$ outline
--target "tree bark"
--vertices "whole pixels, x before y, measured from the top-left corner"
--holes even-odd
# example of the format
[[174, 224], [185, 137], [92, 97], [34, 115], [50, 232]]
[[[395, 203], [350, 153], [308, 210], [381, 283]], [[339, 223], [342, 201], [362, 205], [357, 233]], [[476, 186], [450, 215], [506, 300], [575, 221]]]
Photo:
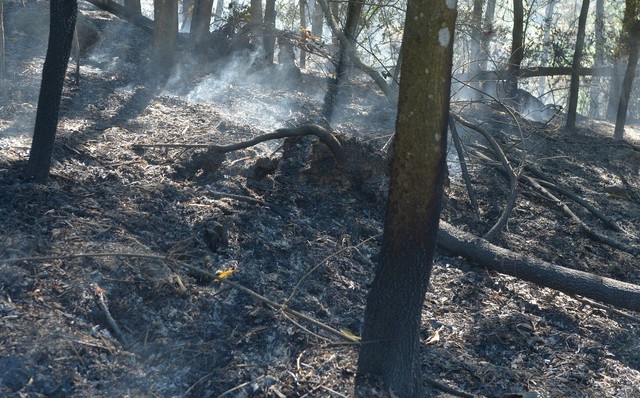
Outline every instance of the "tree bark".
[[494, 33], [494, 27], [493, 23], [495, 12], [496, 0], [487, 0], [487, 4], [486, 6], [483, 20], [483, 24], [481, 40], [482, 40], [481, 49], [483, 53], [482, 57], [481, 68], [482, 70], [486, 70], [490, 56], [490, 47], [491, 43]]
[[422, 306], [431, 271], [437, 233], [445, 170], [451, 72], [456, 13], [455, 3], [438, 0], [408, 0], [406, 15], [403, 58], [395, 142], [383, 240], [378, 267], [368, 296], [358, 362], [358, 376], [356, 380], [356, 396], [372, 396], [367, 390], [363, 374], [379, 378], [391, 395], [399, 397], [417, 397], [424, 396], [419, 358], [419, 335]]
[[276, 17], [275, 0], [266, 0], [265, 4], [264, 23], [264, 35], [263, 40], [264, 56], [266, 65], [272, 65], [274, 61], [275, 43], [276, 39], [275, 30]]
[[314, 36], [323, 37], [323, 12], [319, 2], [316, 0], [314, 2], [312, 22], [312, 33]]
[[194, 49], [199, 52], [206, 46], [209, 37], [210, 25], [212, 16], [213, 0], [195, 0], [190, 29], [190, 38]]
[[4, 0], [0, 0], [0, 78], [3, 78], [5, 75], [5, 39], [4, 28], [3, 19], [4, 21], [3, 12], [3, 4]]
[[70, 55], [77, 14], [77, 0], [50, 0], [50, 28], [47, 51], [44, 64], [33, 138], [28, 162], [23, 176], [28, 180], [43, 184], [47, 182], [49, 174], [59, 115], [60, 102], [65, 75]]
[[[304, 33], [307, 29], [308, 24], [307, 23], [307, 17], [308, 5], [307, 0], [299, 0], [300, 14], [300, 25], [302, 29], [301, 36], [302, 34], [301, 40], [303, 41], [305, 40]], [[300, 66], [300, 70], [306, 68], [306, 53], [301, 45], [300, 52], [300, 58], [299, 62]]]
[[337, 64], [334, 78], [329, 80], [329, 84], [327, 92], [324, 99], [324, 103], [322, 113], [323, 117], [328, 121], [330, 121], [338, 98], [340, 85], [346, 80], [350, 63], [350, 51], [354, 51], [356, 39], [357, 30], [362, 10], [364, 4], [363, 0], [348, 0], [347, 19], [343, 31], [344, 40], [341, 39], [340, 48], [338, 55], [338, 64]]
[[617, 140], [622, 140], [624, 135], [624, 129], [630, 95], [633, 87], [633, 83], [640, 50], [640, 22], [638, 19], [640, 16], [640, 0], [627, 0], [623, 22], [623, 35], [624, 41], [629, 52], [629, 57], [620, 95], [620, 99], [617, 111], [614, 138]]
[[[540, 66], [544, 68], [548, 66], [548, 62], [549, 50], [551, 45], [550, 38], [551, 33], [551, 29], [553, 25], [553, 17], [555, 5], [557, 0], [550, 0], [546, 8], [544, 24], [543, 41], [543, 48], [541, 56], [541, 62]], [[542, 76], [539, 81], [538, 92], [538, 98], [544, 95], [546, 91], [546, 76]]]
[[177, 42], [178, 30], [178, 0], [154, 0], [154, 65], [162, 80], [166, 79], [172, 71], [176, 61]]
[[[605, 46], [606, 43], [604, 33], [604, 21], [605, 15], [604, 0], [596, 0], [595, 24], [594, 28], [595, 42], [595, 46], [594, 65], [599, 66], [604, 64]], [[601, 115], [600, 108], [601, 100], [600, 91], [600, 85], [601, 79], [599, 74], [594, 74], [591, 81], [590, 98], [590, 116], [593, 118], [597, 118]]]
[[141, 15], [141, 1], [139, 0], [124, 0], [124, 7], [132, 13], [134, 14]]
[[586, 23], [590, 2], [590, 0], [583, 0], [578, 23], [578, 30], [574, 55], [572, 63], [572, 68], [568, 109], [566, 123], [566, 129], [572, 132], [575, 132], [575, 128], [580, 82], [578, 71], [581, 63], [585, 37]]
[[506, 81], [506, 87], [505, 91], [509, 99], [517, 99], [518, 75], [524, 55], [524, 40], [523, 36], [524, 24], [524, 12], [522, 0], [513, 0], [513, 10], [514, 18], [512, 34], [511, 53], [508, 63], [508, 77]]
[[454, 255], [463, 257], [469, 261], [483, 267], [528, 281], [569, 294], [576, 294], [618, 307], [640, 312], [640, 286], [552, 264], [530, 256], [519, 254], [503, 248], [493, 245], [485, 240], [456, 228], [445, 222], [440, 221], [440, 228], [438, 236], [438, 244], [440, 248], [444, 249]]
[[112, 0], [85, 0], [88, 2], [105, 11], [109, 12], [134, 24], [148, 31], [152, 31], [153, 27], [153, 21], [148, 18], [121, 5]]

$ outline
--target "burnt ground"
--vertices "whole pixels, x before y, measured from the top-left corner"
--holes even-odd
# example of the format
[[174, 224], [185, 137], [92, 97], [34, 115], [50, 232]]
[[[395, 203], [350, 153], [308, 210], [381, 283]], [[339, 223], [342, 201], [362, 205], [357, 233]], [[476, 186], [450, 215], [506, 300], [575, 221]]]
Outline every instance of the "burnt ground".
[[[324, 80], [304, 73], [303, 84], [288, 88], [273, 76], [247, 72], [239, 61], [228, 69], [185, 61], [170, 84], [159, 88], [149, 78], [154, 68], [147, 64], [149, 36], [124, 22], [85, 8], [82, 22], [96, 26], [102, 36], [86, 54], [79, 88], [67, 78], [50, 182], [42, 187], [18, 179], [28, 156], [46, 37], [33, 15], [46, 6], [5, 2], [9, 78], [0, 87], [0, 396], [15, 397], [273, 397], [350, 396], [356, 368], [357, 348], [311, 324], [275, 309], [232, 286], [212, 281], [184, 264], [212, 273], [236, 271], [226, 278], [330, 326], [359, 334], [366, 296], [380, 246], [386, 183], [383, 149], [392, 132], [394, 113], [368, 82], [353, 83], [334, 125], [348, 152], [347, 168], [337, 171], [321, 145], [310, 141], [265, 143], [227, 155], [216, 167], [203, 148], [133, 148], [136, 143], [229, 144], [317, 117]], [[423, 312], [421, 353], [425, 375], [457, 390], [488, 397], [640, 397], [640, 324], [638, 316], [476, 267], [453, 254], [438, 251]], [[637, 128], [627, 128], [630, 145], [612, 141], [612, 124], [581, 119], [577, 136], [564, 132], [560, 118], [545, 126], [520, 120], [519, 128], [507, 114], [487, 107], [465, 108], [458, 104], [454, 109], [492, 133], [515, 158], [522, 158], [617, 221], [623, 232], [613, 232], [573, 202], [561, 197], [592, 229], [638, 247], [640, 224], [640, 136]], [[494, 244], [558, 264], [636, 284], [640, 283], [640, 260], [592, 239], [543, 196], [523, 184], [513, 215]], [[499, 172], [472, 156], [468, 159], [481, 214], [477, 221], [460, 177], [453, 170], [441, 218], [463, 229], [482, 236], [498, 218], [507, 198], [507, 182]], [[483, 140], [468, 131], [464, 138], [468, 147]], [[624, 187], [624, 195], [611, 195], [607, 186]], [[235, 198], [231, 194], [262, 200], [263, 205]], [[435, 388], [434, 396], [450, 396]]]

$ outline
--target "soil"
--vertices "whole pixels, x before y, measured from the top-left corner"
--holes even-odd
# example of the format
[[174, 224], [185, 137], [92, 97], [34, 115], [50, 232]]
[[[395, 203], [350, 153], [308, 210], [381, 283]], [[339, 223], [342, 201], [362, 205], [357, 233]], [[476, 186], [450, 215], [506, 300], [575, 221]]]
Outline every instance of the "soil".
[[[231, 281], [333, 328], [360, 334], [366, 297], [380, 247], [387, 179], [386, 145], [393, 131], [394, 111], [369, 82], [354, 80], [332, 125], [344, 145], [348, 164], [338, 170], [329, 151], [313, 139], [268, 142], [221, 157], [201, 148], [137, 147], [133, 144], [229, 144], [318, 118], [325, 79], [303, 71], [302, 84], [284, 87], [280, 74], [242, 69], [243, 59], [224, 69], [221, 64], [190, 61], [186, 53], [173, 79], [161, 87], [154, 82], [149, 58], [150, 36], [125, 22], [82, 4], [81, 23], [99, 34], [85, 46], [79, 87], [67, 76], [50, 182], [43, 186], [19, 180], [28, 157], [47, 33], [32, 17], [46, 12], [46, 4], [5, 1], [8, 75], [0, 90], [0, 397], [336, 397], [352, 395], [358, 347], [311, 323], [268, 305], [245, 290], [210, 279], [196, 268]], [[421, 353], [424, 375], [460, 392], [491, 397], [640, 397], [640, 319], [637, 315], [478, 268], [451, 253], [437, 252], [423, 312]], [[519, 119], [491, 106], [454, 104], [452, 109], [492, 133], [518, 165], [522, 159], [614, 219], [623, 231], [615, 232], [573, 202], [560, 196], [590, 227], [637, 248], [640, 243], [640, 132], [628, 126], [626, 142], [614, 142], [610, 122], [580, 119], [576, 135], [563, 131], [561, 114], [548, 124]], [[523, 184], [515, 210], [494, 244], [564, 266], [640, 285], [639, 259], [590, 238], [553, 203]], [[479, 208], [475, 214], [454, 160], [441, 219], [481, 236], [497, 221], [507, 199], [508, 181], [495, 169], [471, 155], [467, 158]], [[467, 148], [487, 145], [471, 131], [461, 131]], [[430, 383], [433, 396], [451, 395]]]

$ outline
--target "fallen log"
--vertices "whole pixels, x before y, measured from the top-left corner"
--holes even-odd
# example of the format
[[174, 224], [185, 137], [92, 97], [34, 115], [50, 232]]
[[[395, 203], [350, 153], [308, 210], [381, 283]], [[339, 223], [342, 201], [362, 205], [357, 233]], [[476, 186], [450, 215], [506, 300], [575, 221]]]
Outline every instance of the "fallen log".
[[438, 246], [473, 263], [491, 270], [506, 274], [569, 294], [575, 294], [618, 307], [634, 311], [640, 311], [640, 286], [556, 265], [527, 255], [523, 255], [494, 245], [483, 239], [454, 227], [441, 220], [438, 236]]

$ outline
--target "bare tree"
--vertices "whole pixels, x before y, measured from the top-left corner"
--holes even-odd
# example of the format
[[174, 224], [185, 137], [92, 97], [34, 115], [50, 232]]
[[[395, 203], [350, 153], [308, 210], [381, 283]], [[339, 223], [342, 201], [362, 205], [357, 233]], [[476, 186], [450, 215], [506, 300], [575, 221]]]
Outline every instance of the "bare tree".
[[626, 0], [626, 5], [623, 23], [623, 34], [629, 50], [629, 57], [625, 74], [622, 86], [614, 133], [615, 140], [622, 140], [624, 135], [624, 130], [629, 100], [632, 88], [640, 51], [640, 0]]
[[585, 37], [586, 23], [589, 8], [590, 0], [583, 0], [578, 23], [578, 30], [575, 48], [575, 51], [572, 63], [571, 83], [570, 87], [569, 102], [566, 123], [566, 129], [570, 131], [574, 131], [575, 127], [578, 99], [580, 81], [578, 71], [579, 67], [580, 68], [584, 46]]
[[506, 92], [508, 98], [515, 100], [517, 96], [518, 80], [518, 75], [524, 54], [524, 40], [523, 36], [524, 26], [524, 17], [523, 0], [513, 0], [513, 10], [514, 18], [512, 34], [511, 53], [508, 62], [508, 78], [506, 82]]
[[378, 266], [368, 297], [358, 363], [359, 376], [356, 381], [356, 396], [372, 396], [366, 390], [366, 381], [363, 375], [371, 375], [380, 379], [394, 397], [424, 397], [419, 357], [420, 348], [419, 335], [422, 307], [431, 272], [438, 228], [446, 158], [447, 131], [454, 31], [457, 12], [455, 1], [429, 0], [408, 0], [404, 36], [404, 46], [395, 140], [383, 242]]
[[48, 180], [59, 115], [60, 102], [65, 75], [70, 55], [77, 16], [77, 0], [50, 0], [50, 27], [47, 51], [44, 64], [33, 138], [28, 162], [24, 174], [25, 179], [44, 184]]
[[5, 76], [5, 43], [4, 26], [3, 19], [4, 21], [3, 12], [3, 4], [4, 0], [0, 0], [0, 78]]
[[[594, 28], [595, 38], [595, 46], [594, 65], [596, 68], [604, 65], [605, 38], [604, 33], [605, 9], [604, 5], [604, 0], [596, 0], [595, 24]], [[594, 74], [591, 81], [590, 98], [590, 116], [595, 118], [599, 117], [600, 111], [600, 83], [601, 79], [599, 74]]]
[[266, 0], [265, 5], [264, 22], [264, 35], [263, 40], [264, 56], [266, 65], [272, 65], [274, 61], [274, 55], [276, 38], [275, 31], [276, 15], [275, 0]]
[[[540, 66], [544, 68], [548, 66], [549, 51], [548, 50], [551, 44], [550, 40], [551, 30], [553, 23], [553, 17], [555, 5], [557, 2], [557, 0], [550, 0], [546, 7], [544, 24], [543, 33], [543, 50], [541, 56], [541, 62]], [[546, 91], [546, 76], [541, 76], [539, 80], [538, 92], [538, 96], [542, 96]]]
[[[302, 30], [301, 34], [304, 36], [308, 26], [307, 21], [308, 4], [307, 0], [299, 0], [300, 16], [300, 26]], [[306, 67], [306, 53], [302, 47], [300, 50], [300, 68], [303, 69]], [[306, 37], [302, 37], [302, 41], [304, 41]]]

